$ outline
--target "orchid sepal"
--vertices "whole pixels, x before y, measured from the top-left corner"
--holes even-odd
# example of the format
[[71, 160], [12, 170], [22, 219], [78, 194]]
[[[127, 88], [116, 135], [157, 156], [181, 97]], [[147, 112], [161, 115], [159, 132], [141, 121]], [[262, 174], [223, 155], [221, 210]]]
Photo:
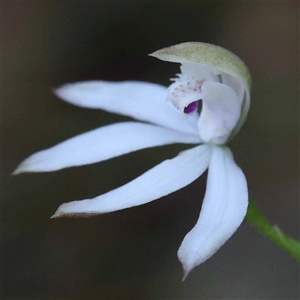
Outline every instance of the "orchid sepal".
[[226, 49], [219, 46], [207, 43], [195, 42], [187, 42], [160, 49], [148, 55], [154, 57], [155, 57], [161, 60], [170, 62], [181, 63], [193, 63], [205, 65], [212, 69], [215, 74], [219, 74], [223, 73], [228, 74], [240, 80], [247, 88], [249, 93], [251, 88], [251, 75], [246, 65], [238, 56]]

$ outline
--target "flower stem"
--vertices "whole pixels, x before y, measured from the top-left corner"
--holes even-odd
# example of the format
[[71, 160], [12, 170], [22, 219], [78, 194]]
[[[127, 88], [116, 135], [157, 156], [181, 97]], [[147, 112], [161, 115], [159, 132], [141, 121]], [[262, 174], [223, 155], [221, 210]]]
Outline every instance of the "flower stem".
[[279, 227], [270, 223], [263, 215], [257, 207], [251, 198], [249, 198], [249, 204], [247, 212], [246, 219], [261, 233], [267, 237], [283, 249], [300, 262], [300, 242], [292, 238], [279, 229]]

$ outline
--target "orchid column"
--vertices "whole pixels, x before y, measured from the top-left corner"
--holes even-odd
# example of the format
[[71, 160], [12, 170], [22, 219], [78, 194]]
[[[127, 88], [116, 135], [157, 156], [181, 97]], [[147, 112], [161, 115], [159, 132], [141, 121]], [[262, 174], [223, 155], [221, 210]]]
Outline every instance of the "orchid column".
[[[178, 251], [178, 257], [184, 267], [184, 279], [192, 269], [210, 257], [227, 241], [240, 225], [246, 215], [248, 202], [248, 190], [244, 174], [234, 161], [231, 151], [225, 144], [238, 132], [247, 117], [250, 101], [249, 95], [251, 82], [250, 75], [244, 63], [232, 53], [220, 47], [202, 43], [192, 42], [177, 45], [154, 52], [150, 55], [166, 61], [180, 63], [181, 72], [168, 88], [152, 83], [127, 81], [123, 82], [90, 81], [64, 85], [56, 90], [57, 96], [70, 103], [85, 107], [100, 109], [129, 116], [141, 122], [124, 122], [105, 126], [67, 140], [51, 148], [35, 153], [24, 161], [13, 174], [25, 172], [44, 172], [103, 161], [127, 153], [146, 148], [175, 143], [196, 144], [194, 148], [181, 152], [177, 157], [164, 161], [129, 183], [107, 193], [94, 198], [66, 203], [59, 207], [53, 217], [86, 216], [111, 212], [143, 204], [158, 199], [182, 188], [194, 181], [208, 169], [207, 187], [199, 218], [195, 226], [185, 237]], [[198, 104], [202, 100], [202, 110], [198, 112]]]

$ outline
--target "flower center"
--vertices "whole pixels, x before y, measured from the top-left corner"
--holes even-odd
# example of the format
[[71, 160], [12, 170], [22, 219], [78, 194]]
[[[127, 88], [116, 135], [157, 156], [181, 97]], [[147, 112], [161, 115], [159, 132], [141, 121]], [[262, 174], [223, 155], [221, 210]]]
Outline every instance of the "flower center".
[[188, 63], [181, 64], [181, 74], [176, 78], [171, 80], [175, 81], [169, 86], [167, 100], [171, 101], [175, 107], [179, 109], [182, 113], [191, 114], [197, 110], [199, 100], [202, 100], [202, 107], [198, 121], [198, 126], [199, 134], [203, 142], [207, 143], [220, 144], [226, 143], [232, 131], [235, 127], [241, 115], [241, 107], [243, 99], [243, 95], [237, 92], [232, 78], [223, 76], [225, 74], [215, 74], [205, 66]]
[[201, 98], [202, 89], [201, 88], [205, 80], [205, 79], [200, 80], [193, 77], [194, 76], [190, 77], [179, 74], [179, 77], [174, 79], [174, 83], [170, 85], [168, 91], [168, 95], [167, 100], [173, 103], [176, 108], [183, 112], [187, 114], [191, 113], [196, 110], [198, 106], [198, 102]]

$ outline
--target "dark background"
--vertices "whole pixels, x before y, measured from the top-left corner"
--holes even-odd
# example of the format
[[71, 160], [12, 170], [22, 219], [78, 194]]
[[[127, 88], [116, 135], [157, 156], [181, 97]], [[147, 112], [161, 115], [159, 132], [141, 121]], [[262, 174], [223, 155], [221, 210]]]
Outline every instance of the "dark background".
[[69, 105], [53, 96], [52, 89], [64, 83], [92, 79], [149, 81], [169, 85], [169, 80], [178, 70], [178, 65], [161, 62], [146, 55], [160, 48], [185, 41], [200, 41], [214, 43], [231, 50], [243, 59], [250, 68], [253, 78], [252, 103], [249, 117], [242, 130], [230, 144], [237, 161], [244, 171], [248, 180], [250, 194], [267, 217], [290, 235], [299, 239], [299, 2], [287, 1], [210, 1], [177, 2], [119, 1], [41, 1], [23, 2], [11, 1], [2, 3], [2, 125], [3, 154], [2, 159], [2, 295], [3, 299], [299, 299], [299, 266], [295, 260], [257, 232], [246, 221], [231, 239], [210, 259], [191, 273], [186, 282], [181, 283], [182, 271], [176, 252], [184, 236], [193, 226], [197, 219], [205, 189], [206, 175], [184, 189], [147, 205], [87, 219], [49, 219], [59, 205], [72, 200], [94, 197], [128, 182], [163, 160], [176, 155], [182, 148], [177, 145], [144, 150], [94, 165], [41, 174], [25, 174], [13, 177], [9, 175], [22, 160], [34, 152], [46, 148], [75, 135], [100, 126], [129, 119], [97, 110], [89, 110]]

